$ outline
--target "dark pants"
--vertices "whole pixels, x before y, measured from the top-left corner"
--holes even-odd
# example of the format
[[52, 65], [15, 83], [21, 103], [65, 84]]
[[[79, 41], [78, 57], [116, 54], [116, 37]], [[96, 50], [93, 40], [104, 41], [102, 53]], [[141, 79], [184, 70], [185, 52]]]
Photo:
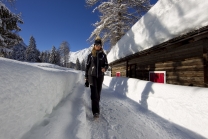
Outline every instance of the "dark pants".
[[102, 84], [103, 82], [104, 76], [101, 76], [97, 78], [98, 77], [90, 76], [89, 79], [90, 86], [91, 92], [91, 99], [92, 111], [93, 115], [96, 113], [100, 113], [100, 109], [99, 105], [101, 92], [102, 88]]

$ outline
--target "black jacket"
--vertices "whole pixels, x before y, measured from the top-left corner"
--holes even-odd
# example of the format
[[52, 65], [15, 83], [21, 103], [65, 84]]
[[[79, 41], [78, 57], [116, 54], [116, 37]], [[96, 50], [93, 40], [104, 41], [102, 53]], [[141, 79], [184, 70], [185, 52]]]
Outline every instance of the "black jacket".
[[106, 71], [108, 68], [108, 63], [106, 55], [103, 51], [97, 51], [96, 53], [96, 57], [93, 56], [91, 52], [88, 56], [86, 65], [85, 78], [88, 79], [88, 76], [93, 76], [97, 77], [104, 76], [104, 73], [100, 70], [103, 68], [105, 68]]

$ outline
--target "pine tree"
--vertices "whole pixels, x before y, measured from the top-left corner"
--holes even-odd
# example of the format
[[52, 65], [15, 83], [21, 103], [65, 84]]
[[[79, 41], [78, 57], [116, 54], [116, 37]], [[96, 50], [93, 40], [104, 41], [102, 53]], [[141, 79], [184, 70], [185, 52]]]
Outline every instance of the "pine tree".
[[49, 63], [50, 53], [49, 51], [46, 51], [45, 56], [46, 63]]
[[55, 63], [56, 65], [60, 65], [60, 55], [59, 50], [56, 50], [55, 53], [56, 57], [55, 55]]
[[[19, 28], [18, 23], [23, 24], [23, 22], [20, 14], [17, 14], [17, 15], [11, 12], [2, 2], [6, 2], [6, 0], [2, 0], [4, 1], [0, 1], [0, 22], [0, 46], [1, 46], [5, 47], [10, 48], [15, 45], [21, 42], [22, 40], [22, 38], [16, 33], [19, 31], [21, 31], [20, 26]], [[8, 2], [12, 3], [16, 0], [8, 0]]]
[[106, 0], [106, 2], [104, 2], [100, 0], [86, 0], [86, 4], [89, 6], [92, 6], [96, 4], [100, 1], [100, 5], [93, 10], [97, 10], [101, 13], [100, 20], [101, 21], [94, 23], [95, 29], [90, 35], [89, 40], [93, 40], [96, 36], [101, 36], [102, 39], [104, 43], [107, 42], [110, 44], [110, 47], [114, 46], [121, 38], [132, 26], [137, 21], [149, 10], [151, 6], [149, 0], [142, 0], [144, 1], [136, 0]]
[[3, 49], [0, 49], [0, 57], [4, 57], [4, 53]]
[[79, 60], [78, 57], [76, 61], [76, 65], [75, 69], [77, 70], [81, 70], [81, 65]]
[[60, 46], [59, 49], [60, 57], [62, 61], [62, 65], [65, 67], [67, 67], [67, 63], [69, 62], [69, 57], [70, 47], [68, 42], [64, 41], [63, 41]]
[[52, 49], [51, 54], [50, 52], [49, 62], [53, 64], [60, 65], [60, 57], [59, 50], [56, 50], [55, 46], [53, 46]]
[[43, 61], [44, 55], [44, 53], [42, 52], [40, 52], [40, 58], [41, 62], [45, 62]]
[[25, 52], [26, 48], [23, 44], [22, 46], [22, 43], [20, 43], [16, 45], [12, 48], [12, 59], [19, 60], [20, 61], [24, 61], [25, 59]]
[[85, 60], [83, 59], [81, 66], [82, 71], [85, 71]]
[[55, 46], [53, 46], [51, 51], [49, 59], [49, 63], [56, 64], [56, 50]]
[[28, 47], [26, 49], [25, 53], [25, 57], [26, 61], [32, 62], [36, 62], [40, 59], [38, 58], [40, 54], [40, 53], [36, 48], [36, 44], [35, 40], [33, 36], [31, 36], [30, 39]]
[[45, 52], [41, 52], [40, 57], [41, 61], [45, 63], [47, 63], [49, 61], [48, 56], [48, 52], [46, 50]]
[[12, 58], [12, 52], [10, 51], [6, 51], [5, 54], [5, 58], [13, 59]]

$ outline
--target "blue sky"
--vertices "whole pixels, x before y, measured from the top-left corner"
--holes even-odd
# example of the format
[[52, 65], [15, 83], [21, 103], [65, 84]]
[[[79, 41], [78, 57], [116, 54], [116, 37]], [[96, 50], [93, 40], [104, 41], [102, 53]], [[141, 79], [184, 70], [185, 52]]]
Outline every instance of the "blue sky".
[[[30, 37], [32, 36], [35, 38], [37, 47], [40, 51], [51, 50], [54, 45], [57, 49], [63, 41], [67, 41], [70, 45], [70, 50], [74, 52], [85, 48], [89, 48], [90, 44], [87, 40], [91, 34], [94, 29], [92, 24], [99, 20], [99, 16], [98, 12], [94, 13], [92, 12], [95, 7], [86, 8], [85, 0], [71, 0], [73, 1], [67, 0], [17, 0], [15, 6], [16, 10], [14, 11], [14, 8], [8, 7], [11, 11], [13, 11], [16, 13], [22, 13], [22, 17], [24, 24], [19, 25], [22, 30], [19, 34], [23, 39], [26, 45], [28, 45]], [[151, 0], [151, 4], [155, 4], [157, 0]]]

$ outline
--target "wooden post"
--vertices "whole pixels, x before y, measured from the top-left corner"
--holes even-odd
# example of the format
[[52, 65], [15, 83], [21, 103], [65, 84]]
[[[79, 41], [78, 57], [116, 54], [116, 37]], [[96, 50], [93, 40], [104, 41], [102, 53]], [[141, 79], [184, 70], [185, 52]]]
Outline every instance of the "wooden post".
[[204, 83], [205, 87], [208, 87], [208, 39], [205, 39], [203, 43], [203, 53], [204, 67]]

